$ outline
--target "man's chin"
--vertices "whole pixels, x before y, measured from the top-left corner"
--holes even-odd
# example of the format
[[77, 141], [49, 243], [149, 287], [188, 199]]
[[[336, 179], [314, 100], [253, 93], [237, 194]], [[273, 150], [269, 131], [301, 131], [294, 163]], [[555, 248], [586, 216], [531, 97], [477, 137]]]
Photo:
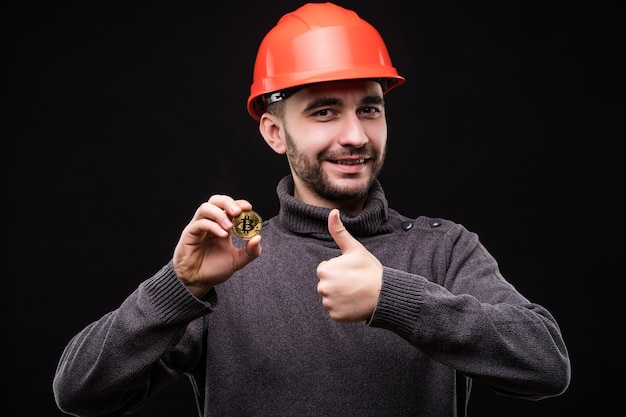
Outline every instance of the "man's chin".
[[345, 200], [360, 198], [368, 193], [371, 184], [370, 181], [363, 179], [347, 179], [343, 178], [341, 179], [331, 180], [331, 184], [328, 188], [330, 192], [329, 193], [335, 197], [332, 199]]

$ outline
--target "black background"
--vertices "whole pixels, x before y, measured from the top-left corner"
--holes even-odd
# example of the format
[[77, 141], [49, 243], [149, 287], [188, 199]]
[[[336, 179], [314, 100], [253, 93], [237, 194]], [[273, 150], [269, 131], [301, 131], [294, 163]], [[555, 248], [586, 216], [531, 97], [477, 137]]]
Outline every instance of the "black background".
[[[266, 2], [243, 0], [236, 2], [4, 2], [2, 18], [5, 43], [4, 145], [8, 200], [9, 269], [5, 277], [4, 361], [8, 362], [5, 394], [11, 416], [60, 416], [51, 392], [52, 377], [63, 348], [75, 332], [118, 305], [134, 288], [168, 261], [181, 231], [201, 202], [216, 192], [249, 199], [264, 218], [276, 213], [275, 183], [288, 172], [286, 161], [268, 148], [245, 109], [255, 52], [262, 37], [282, 15], [302, 4], [294, 1]], [[548, 307], [559, 321], [572, 358], [572, 384], [564, 396], [533, 402], [501, 397], [476, 383], [470, 408], [471, 416], [506, 416], [607, 415], [620, 398], [624, 360], [619, 341], [623, 334], [624, 267], [622, 152], [618, 147], [623, 119], [621, 50], [617, 31], [624, 21], [616, 5], [518, 1], [422, 2], [338, 1], [374, 24], [384, 37], [395, 65], [408, 82], [387, 96], [390, 153], [380, 178], [392, 207], [409, 216], [427, 215], [450, 218], [479, 233], [484, 244], [499, 260], [503, 275], [529, 298]], [[182, 379], [145, 407], [137, 416], [194, 416], [195, 410], [190, 384]]]

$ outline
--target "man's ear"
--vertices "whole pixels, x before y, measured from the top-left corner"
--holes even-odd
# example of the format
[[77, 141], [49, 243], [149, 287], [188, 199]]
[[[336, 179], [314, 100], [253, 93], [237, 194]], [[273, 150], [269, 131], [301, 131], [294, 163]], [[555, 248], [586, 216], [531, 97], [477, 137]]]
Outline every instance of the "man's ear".
[[286, 152], [283, 135], [284, 133], [281, 122], [276, 116], [266, 112], [261, 117], [259, 124], [259, 130], [268, 145], [278, 154], [285, 154]]

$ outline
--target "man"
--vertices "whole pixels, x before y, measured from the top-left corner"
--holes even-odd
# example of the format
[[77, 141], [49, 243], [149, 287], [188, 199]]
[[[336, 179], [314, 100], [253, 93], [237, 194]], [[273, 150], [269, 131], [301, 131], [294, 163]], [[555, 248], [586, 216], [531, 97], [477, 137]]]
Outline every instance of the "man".
[[60, 360], [53, 387], [59, 409], [74, 415], [118, 415], [138, 409], [158, 391], [182, 375], [188, 375], [195, 390], [200, 416], [464, 416], [472, 380], [477, 380], [504, 394], [534, 400], [562, 394], [570, 383], [570, 361], [559, 327], [547, 309], [526, 299], [500, 275], [497, 263], [472, 232], [450, 221], [424, 217], [410, 219], [389, 208], [377, 176], [385, 159], [387, 132], [384, 96], [405, 81], [394, 68], [379, 33], [355, 13], [330, 3], [307, 4], [281, 18], [259, 46], [248, 105], [249, 114], [258, 121], [261, 135], [274, 151], [287, 156], [291, 173], [278, 183], [279, 214], [261, 224], [250, 202], [216, 194], [199, 207], [182, 233], [171, 261], [143, 283], [115, 310], [83, 329], [70, 341]]

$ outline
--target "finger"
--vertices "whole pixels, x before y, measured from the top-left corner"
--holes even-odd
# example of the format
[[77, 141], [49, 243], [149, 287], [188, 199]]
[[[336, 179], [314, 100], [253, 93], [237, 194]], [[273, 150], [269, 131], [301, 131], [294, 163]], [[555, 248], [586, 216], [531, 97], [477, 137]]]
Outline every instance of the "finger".
[[258, 235], [247, 241], [245, 246], [241, 247], [238, 254], [236, 269], [240, 269], [260, 256], [262, 251], [261, 242], [261, 237], [262, 236]]
[[360, 247], [361, 245], [345, 228], [340, 218], [340, 213], [338, 209], [332, 209], [328, 218], [328, 228], [329, 232], [344, 254], [352, 249]]
[[226, 213], [231, 217], [237, 216], [239, 214], [244, 210], [249, 210], [253, 207], [250, 202], [244, 199], [235, 200], [231, 197], [227, 195], [215, 194], [210, 197], [206, 204], [212, 205], [217, 207], [222, 210]]
[[[216, 224], [227, 233], [232, 227], [232, 223], [231, 219], [223, 207], [219, 206], [210, 201], [203, 203], [197, 210], [194, 216], [192, 223], [197, 223], [196, 227], [209, 228], [210, 223]], [[235, 208], [231, 208], [231, 210], [237, 210], [239, 206], [233, 202], [231, 203]], [[220, 231], [219, 235], [224, 235]], [[227, 206], [230, 203], [226, 203]]]
[[[213, 195], [208, 201], [202, 204], [195, 213], [194, 220], [199, 221], [207, 219], [219, 225], [223, 230], [228, 231], [232, 228], [232, 218], [238, 215], [244, 210], [249, 210], [253, 206], [246, 200], [234, 200], [230, 197], [226, 195]], [[217, 234], [224, 237], [224, 233], [220, 232]]]
[[234, 215], [238, 215], [241, 211], [247, 210], [251, 210], [252, 209], [252, 205], [248, 200], [242, 199], [240, 199], [235, 201], [239, 208], [239, 212]]
[[261, 235], [258, 235], [248, 240], [245, 246], [245, 253], [250, 259], [254, 259], [260, 256], [262, 252], [261, 239]]

